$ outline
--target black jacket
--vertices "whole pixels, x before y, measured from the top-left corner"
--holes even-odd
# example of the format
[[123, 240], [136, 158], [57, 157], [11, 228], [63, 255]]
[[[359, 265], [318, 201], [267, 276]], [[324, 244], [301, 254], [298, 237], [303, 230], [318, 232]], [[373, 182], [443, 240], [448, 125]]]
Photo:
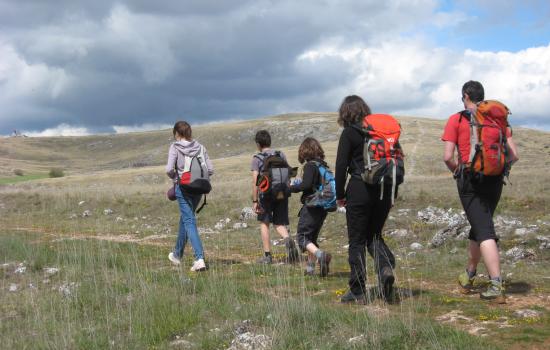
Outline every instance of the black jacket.
[[336, 195], [337, 199], [345, 199], [345, 188], [347, 176], [348, 174], [352, 174], [352, 179], [354, 179], [362, 181], [360, 177], [361, 170], [364, 166], [363, 153], [364, 137], [359, 130], [351, 126], [347, 126], [343, 130], [339, 140], [336, 161], [335, 175], [336, 189]]
[[[318, 168], [316, 164], [312, 161], [307, 161], [303, 168], [303, 175], [302, 182], [297, 185], [292, 185], [290, 188], [291, 192], [295, 193], [299, 192], [303, 192], [301, 198], [301, 203], [304, 203], [306, 198], [314, 193], [317, 189], [321, 181], [320, 177], [320, 173]], [[328, 168], [328, 166], [323, 160], [316, 159], [315, 161], [319, 162], [324, 166]]]

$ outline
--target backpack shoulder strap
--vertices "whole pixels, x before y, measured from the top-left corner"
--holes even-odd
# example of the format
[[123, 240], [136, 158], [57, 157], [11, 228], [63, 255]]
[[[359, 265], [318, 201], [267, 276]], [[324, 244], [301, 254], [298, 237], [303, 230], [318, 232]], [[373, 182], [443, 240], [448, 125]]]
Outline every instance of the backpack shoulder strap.
[[458, 125], [462, 120], [462, 118], [466, 118], [468, 121], [470, 129], [470, 148], [469, 161], [473, 164], [473, 160], [475, 156], [476, 151], [476, 147], [479, 141], [478, 138], [478, 129], [474, 113], [469, 110], [460, 111], [460, 115]]
[[259, 172], [261, 172], [265, 161], [265, 159], [268, 155], [267, 154], [263, 152], [260, 152], [256, 154], [252, 157], [258, 159], [260, 163], [259, 166]]
[[362, 137], [367, 137], [367, 135], [364, 130], [361, 124], [357, 123], [356, 124], [352, 124], [349, 126], [353, 129], [354, 129], [360, 133]]

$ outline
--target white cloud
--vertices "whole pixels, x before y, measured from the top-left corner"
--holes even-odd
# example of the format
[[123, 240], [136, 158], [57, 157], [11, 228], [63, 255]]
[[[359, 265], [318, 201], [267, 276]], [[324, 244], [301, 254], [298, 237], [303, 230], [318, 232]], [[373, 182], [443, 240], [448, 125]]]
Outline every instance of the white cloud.
[[469, 80], [478, 80], [484, 85], [487, 99], [500, 99], [512, 109], [512, 123], [523, 124], [528, 118], [533, 126], [533, 120], [548, 124], [550, 107], [550, 45], [513, 52], [484, 52], [469, 50], [459, 52], [432, 46], [420, 39], [414, 40], [399, 38], [373, 47], [322, 47], [304, 52], [297, 60], [301, 64], [322, 65], [324, 61], [337, 57], [346, 62], [355, 74], [355, 78], [334, 91], [360, 94], [370, 104], [373, 110], [405, 115], [445, 118], [461, 108], [460, 91], [463, 83]]
[[23, 59], [11, 45], [0, 42], [0, 82], [4, 82], [1, 90], [2, 94], [1, 98], [21, 98], [39, 96], [49, 99], [55, 99], [69, 89], [71, 84], [72, 79], [62, 68], [50, 67], [43, 63], [30, 63]]
[[66, 124], [63, 123], [53, 128], [49, 128], [39, 132], [31, 131], [23, 131], [22, 134], [31, 137], [42, 137], [63, 136], [85, 136], [91, 134], [87, 128], [83, 127], [77, 127]]
[[116, 125], [112, 126], [116, 134], [135, 132], [150, 131], [155, 130], [168, 129], [173, 127], [173, 125], [167, 124], [151, 123], [147, 123], [145, 124], [129, 126]]

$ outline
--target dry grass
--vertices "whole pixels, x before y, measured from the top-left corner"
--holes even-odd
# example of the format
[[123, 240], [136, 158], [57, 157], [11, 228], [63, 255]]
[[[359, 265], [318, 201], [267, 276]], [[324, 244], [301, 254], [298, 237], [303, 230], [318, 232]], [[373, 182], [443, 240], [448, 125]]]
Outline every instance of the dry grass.
[[[42, 155], [53, 158], [53, 150], [69, 152], [57, 155], [76, 167], [67, 169], [68, 176], [58, 179], [43, 179], [0, 186], [0, 263], [25, 263], [29, 270], [17, 275], [13, 266], [0, 269], [0, 331], [3, 345], [12, 348], [44, 347], [50, 348], [166, 348], [178, 337], [192, 342], [197, 349], [226, 348], [233, 337], [233, 327], [244, 319], [250, 319], [256, 332], [272, 336], [274, 348], [407, 348], [458, 349], [511, 347], [519, 345], [536, 348], [548, 340], [550, 281], [547, 277], [549, 253], [540, 251], [536, 259], [520, 263], [503, 262], [504, 273], [513, 273], [512, 282], [529, 286], [527, 290], [513, 296], [508, 305], [496, 309], [478, 300], [477, 296], [461, 296], [455, 288], [455, 275], [464, 266], [466, 242], [456, 241], [438, 249], [424, 249], [411, 256], [409, 246], [413, 242], [427, 243], [437, 228], [416, 221], [415, 210], [431, 205], [458, 208], [456, 189], [441, 160], [442, 150], [439, 138], [443, 122], [402, 117], [408, 173], [395, 209], [411, 208], [411, 216], [389, 218], [386, 228], [407, 228], [411, 235], [402, 239], [387, 238], [398, 258], [397, 282], [402, 299], [397, 305], [386, 305], [378, 301], [365, 307], [339, 305], [338, 296], [346, 290], [348, 272], [344, 215], [330, 214], [321, 233], [322, 246], [335, 255], [328, 279], [304, 278], [301, 267], [284, 265], [262, 267], [252, 263], [262, 253], [255, 220], [249, 221], [246, 229], [232, 230], [242, 208], [250, 205], [250, 157], [255, 152], [252, 142], [243, 140], [260, 127], [274, 127], [283, 130], [316, 123], [325, 117], [296, 115], [267, 120], [227, 124], [221, 129], [195, 127], [197, 136], [215, 156], [214, 190], [208, 198], [210, 205], [197, 217], [211, 271], [199, 276], [188, 274], [192, 253], [187, 249], [184, 269], [173, 268], [165, 257], [175, 241], [178, 211], [175, 205], [163, 198], [170, 181], [163, 175], [163, 165], [112, 170], [118, 152], [92, 153], [77, 157], [79, 147], [100, 140], [126, 138], [120, 145], [123, 159], [136, 159], [143, 150], [127, 140], [134, 137], [146, 145], [163, 150], [157, 162], [164, 161], [167, 138], [151, 141], [166, 132], [61, 140]], [[548, 219], [548, 149], [544, 147], [548, 134], [519, 128], [514, 135], [520, 145], [521, 161], [512, 176], [513, 186], [506, 186], [499, 211], [520, 218], [527, 224]], [[26, 174], [52, 167], [48, 160], [24, 158], [35, 147], [47, 148], [49, 138], [25, 144], [16, 159], [2, 152], [2, 169], [21, 168]], [[281, 145], [293, 165], [297, 166], [296, 145], [300, 142], [276, 134], [275, 145]], [[512, 312], [520, 307], [540, 310], [542, 317], [529, 321], [513, 321]], [[473, 322], [440, 324], [434, 319], [458, 309]], [[328, 139], [322, 142], [330, 165], [334, 164], [337, 141]], [[295, 232], [299, 203], [296, 195], [290, 202], [291, 231]], [[46, 283], [42, 267], [55, 266], [62, 269]], [[328, 115], [324, 133], [337, 133], [333, 115]], [[75, 282], [73, 294], [65, 297], [60, 287]], [[214, 229], [215, 224], [226, 217], [232, 221], [222, 229]], [[285, 248], [274, 245], [275, 258], [282, 259]], [[369, 283], [374, 283], [372, 265], [368, 260]], [[359, 344], [354, 345], [347, 340], [363, 335]], [[507, 247], [520, 243], [513, 239], [502, 243]], [[9, 292], [10, 284], [18, 284], [19, 291]], [[91, 165], [88, 157], [103, 155]], [[0, 151], [16, 146], [1, 143]], [[106, 208], [114, 210], [113, 215], [103, 215]], [[234, 152], [238, 154], [222, 158], [218, 156]], [[81, 217], [89, 209], [91, 216]], [[539, 234], [549, 234], [543, 227]]]

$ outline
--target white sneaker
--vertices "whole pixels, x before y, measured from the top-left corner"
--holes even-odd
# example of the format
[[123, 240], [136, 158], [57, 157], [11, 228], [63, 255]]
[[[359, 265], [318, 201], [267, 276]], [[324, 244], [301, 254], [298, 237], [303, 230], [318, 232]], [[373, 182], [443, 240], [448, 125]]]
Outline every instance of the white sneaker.
[[193, 264], [193, 265], [190, 270], [194, 272], [204, 271], [206, 270], [206, 266], [204, 260], [205, 259], [197, 259]]
[[173, 252], [171, 252], [170, 254], [169, 252], [168, 258], [172, 263], [176, 265], [180, 265], [181, 264], [181, 260], [175, 256]]

